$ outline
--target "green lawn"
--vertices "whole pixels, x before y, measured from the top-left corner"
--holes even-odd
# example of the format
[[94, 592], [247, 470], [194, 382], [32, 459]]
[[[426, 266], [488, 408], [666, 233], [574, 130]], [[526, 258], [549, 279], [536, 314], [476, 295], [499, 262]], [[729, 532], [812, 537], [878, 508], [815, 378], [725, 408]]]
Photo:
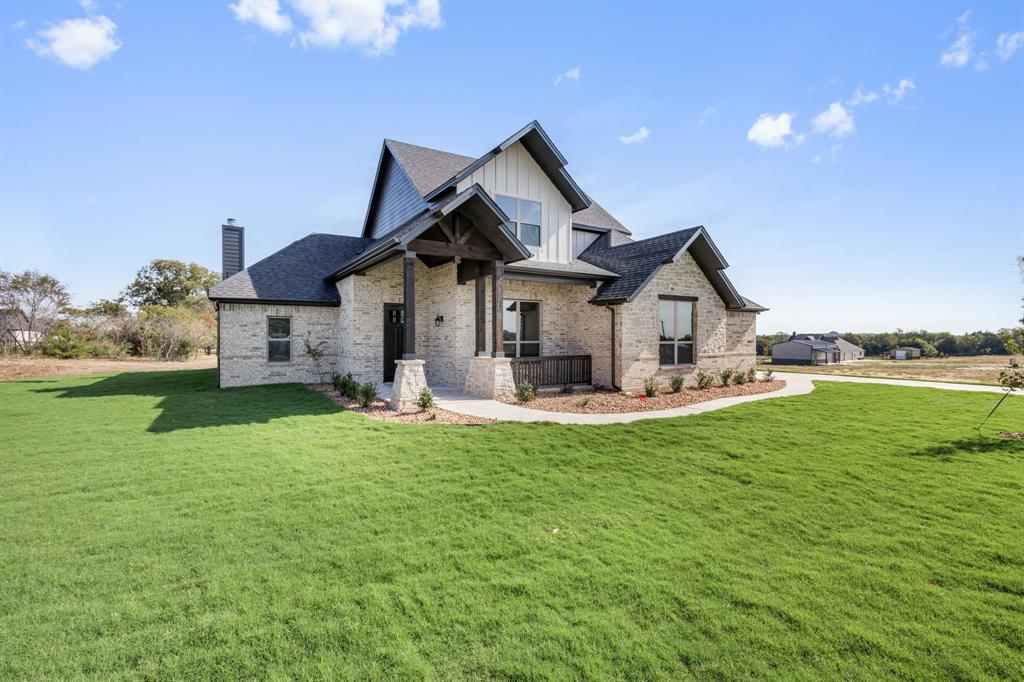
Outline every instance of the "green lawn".
[[0, 679], [101, 678], [598, 679], [760, 678], [813, 679], [1009, 679], [1024, 671], [1024, 444], [994, 437], [995, 429], [1024, 428], [1024, 398], [1009, 398], [981, 435], [974, 430], [997, 396], [923, 389], [821, 382], [812, 395], [756, 402], [701, 416], [604, 427], [503, 424], [485, 427], [401, 426], [368, 421], [297, 385], [217, 391], [213, 371], [191, 371], [0, 383]]

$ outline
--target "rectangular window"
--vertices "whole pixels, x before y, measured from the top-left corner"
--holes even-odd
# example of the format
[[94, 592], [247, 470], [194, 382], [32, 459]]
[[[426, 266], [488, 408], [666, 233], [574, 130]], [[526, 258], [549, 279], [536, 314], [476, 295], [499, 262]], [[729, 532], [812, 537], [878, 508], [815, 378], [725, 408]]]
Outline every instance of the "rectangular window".
[[495, 195], [496, 202], [502, 210], [510, 219], [508, 227], [523, 243], [529, 246], [539, 246], [541, 242], [541, 206], [539, 202], [502, 195]]
[[290, 362], [291, 346], [291, 332], [290, 325], [291, 319], [287, 317], [268, 317], [268, 362]]
[[540, 355], [540, 303], [535, 301], [507, 300], [503, 300], [503, 351], [506, 357], [535, 357]]
[[683, 300], [664, 298], [659, 300], [659, 361], [662, 366], [693, 364], [694, 358], [694, 322], [695, 300]]

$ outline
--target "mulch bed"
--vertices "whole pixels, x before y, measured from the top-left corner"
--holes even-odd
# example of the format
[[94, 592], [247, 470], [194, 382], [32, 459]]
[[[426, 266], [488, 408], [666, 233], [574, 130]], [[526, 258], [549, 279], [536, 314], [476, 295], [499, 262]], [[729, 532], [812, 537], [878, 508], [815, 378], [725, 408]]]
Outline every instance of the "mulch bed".
[[667, 390], [650, 399], [642, 395], [606, 390], [599, 390], [569, 394], [542, 394], [523, 406], [535, 409], [556, 412], [591, 414], [639, 412], [662, 410], [691, 405], [721, 398], [754, 395], [777, 391], [787, 385], [782, 379], [769, 382], [760, 382], [724, 387], [719, 386], [706, 389], [685, 388], [677, 394]]
[[408, 424], [442, 424], [479, 425], [493, 423], [494, 420], [465, 415], [438, 408], [401, 413], [391, 410], [388, 404], [382, 399], [375, 400], [369, 408], [363, 408], [355, 401], [350, 400], [339, 393], [332, 384], [308, 384], [307, 387], [326, 396], [340, 406], [348, 410], [362, 414], [369, 418], [379, 421]]
[[1024, 432], [998, 432], [998, 435], [1005, 438], [1024, 441]]

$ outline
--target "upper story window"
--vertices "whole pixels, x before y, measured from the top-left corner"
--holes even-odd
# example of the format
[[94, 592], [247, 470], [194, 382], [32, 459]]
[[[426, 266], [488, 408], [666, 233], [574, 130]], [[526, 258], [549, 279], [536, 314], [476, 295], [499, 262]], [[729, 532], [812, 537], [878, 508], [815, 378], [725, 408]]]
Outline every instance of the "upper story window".
[[495, 196], [496, 202], [505, 214], [510, 217], [509, 229], [513, 231], [522, 242], [528, 246], [540, 246], [541, 240], [541, 203], [525, 199], [520, 199], [500, 194]]
[[692, 364], [694, 360], [694, 342], [696, 298], [661, 296], [659, 302], [659, 358], [661, 366]]
[[573, 247], [573, 257], [576, 257], [590, 246], [601, 237], [601, 233], [587, 230], [572, 229]]
[[268, 317], [268, 346], [268, 362], [290, 362], [291, 356], [291, 319], [287, 317]]

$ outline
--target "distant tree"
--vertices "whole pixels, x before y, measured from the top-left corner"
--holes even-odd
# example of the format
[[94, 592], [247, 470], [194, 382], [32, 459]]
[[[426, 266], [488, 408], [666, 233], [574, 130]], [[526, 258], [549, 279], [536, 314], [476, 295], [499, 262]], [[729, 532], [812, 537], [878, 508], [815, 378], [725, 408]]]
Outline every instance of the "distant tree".
[[220, 280], [220, 275], [198, 264], [168, 259], [157, 259], [138, 271], [134, 279], [124, 291], [124, 298], [137, 307], [151, 305], [176, 306], [188, 300], [203, 296]]
[[0, 309], [4, 327], [1, 331], [6, 343], [11, 343], [25, 353], [30, 352], [33, 346], [48, 334], [58, 321], [59, 316], [69, 303], [70, 298], [66, 286], [54, 277], [34, 271], [27, 270], [21, 273], [11, 273], [0, 271]]

